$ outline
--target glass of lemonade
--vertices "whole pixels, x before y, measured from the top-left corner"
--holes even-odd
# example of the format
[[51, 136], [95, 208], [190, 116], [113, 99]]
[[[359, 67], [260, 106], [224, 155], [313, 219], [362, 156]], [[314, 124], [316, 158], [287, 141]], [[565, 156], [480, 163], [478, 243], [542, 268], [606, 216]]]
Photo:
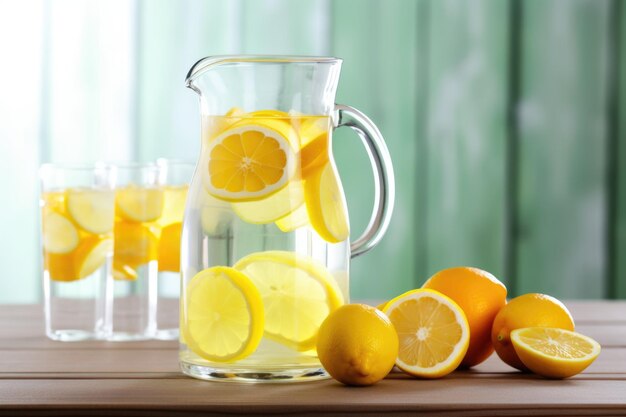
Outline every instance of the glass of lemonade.
[[111, 332], [111, 260], [113, 249], [114, 194], [113, 187], [114, 167], [102, 164], [86, 166], [68, 166], [45, 164], [40, 169], [42, 190], [40, 199], [42, 234], [45, 322], [47, 336], [55, 340], [70, 341], [109, 337]]
[[158, 247], [158, 274], [157, 325], [156, 338], [164, 340], [178, 339], [180, 280], [180, 245], [183, 217], [188, 188], [196, 165], [187, 161], [160, 158], [156, 161], [159, 168], [160, 182], [163, 188], [163, 211], [161, 216], [157, 221], [160, 233]]
[[120, 341], [149, 339], [155, 337], [157, 326], [156, 317], [158, 266], [158, 249], [160, 230], [159, 222], [163, 214], [164, 206], [164, 191], [160, 184], [159, 167], [151, 163], [117, 164], [117, 176], [115, 188], [115, 207], [113, 269], [114, 292], [112, 321], [113, 327], [112, 340]]

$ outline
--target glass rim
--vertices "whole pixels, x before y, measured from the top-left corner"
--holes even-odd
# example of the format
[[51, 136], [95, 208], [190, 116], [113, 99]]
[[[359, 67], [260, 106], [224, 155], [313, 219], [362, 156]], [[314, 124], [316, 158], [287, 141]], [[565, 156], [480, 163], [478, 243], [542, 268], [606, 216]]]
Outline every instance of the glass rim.
[[48, 170], [67, 171], [82, 171], [107, 170], [114, 170], [115, 166], [112, 164], [100, 161], [93, 163], [55, 163], [51, 162], [43, 163], [39, 166], [39, 172], [41, 173]]
[[224, 64], [243, 64], [247, 63], [270, 64], [338, 64], [344, 62], [341, 58], [329, 56], [284, 55], [218, 55], [205, 57], [199, 60], [192, 66], [187, 74], [185, 81], [186, 86], [190, 87], [195, 79], [209, 69], [216, 66]]
[[157, 158], [155, 162], [155, 164], [158, 166], [184, 165], [195, 166], [195, 161], [185, 159], [173, 158]]

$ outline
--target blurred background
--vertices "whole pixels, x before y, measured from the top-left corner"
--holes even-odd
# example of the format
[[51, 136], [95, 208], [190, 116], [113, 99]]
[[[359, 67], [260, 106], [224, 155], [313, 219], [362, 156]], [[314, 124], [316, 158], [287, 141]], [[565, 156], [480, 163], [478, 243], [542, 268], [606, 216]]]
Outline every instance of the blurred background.
[[[187, 0], [0, 0], [0, 188], [3, 196], [0, 208], [0, 303], [38, 302], [41, 298], [37, 168], [42, 162], [82, 162], [100, 160], [152, 160], [158, 157], [197, 159], [200, 139], [200, 120], [196, 94], [184, 87], [184, 77], [193, 63], [204, 56], [222, 54], [288, 54], [337, 56], [345, 59], [336, 102], [352, 105], [368, 114], [386, 137], [396, 171], [397, 197], [391, 228], [379, 247], [352, 262], [351, 286], [353, 298], [384, 299], [417, 286], [439, 269], [468, 264], [490, 271], [507, 285], [510, 296], [527, 292], [545, 292], [560, 298], [626, 298], [626, 4], [621, 0]], [[366, 153], [355, 133], [341, 129], [334, 137], [334, 151], [348, 200], [354, 239], [367, 224], [373, 199], [373, 181]]]

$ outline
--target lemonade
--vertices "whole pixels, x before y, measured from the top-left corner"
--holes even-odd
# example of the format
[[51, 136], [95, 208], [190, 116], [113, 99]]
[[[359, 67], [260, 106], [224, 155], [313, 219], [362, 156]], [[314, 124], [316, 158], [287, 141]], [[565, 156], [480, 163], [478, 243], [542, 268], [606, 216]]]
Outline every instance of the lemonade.
[[[331, 156], [331, 118], [326, 116], [293, 114], [274, 110], [265, 110], [246, 113], [236, 107], [223, 116], [204, 116], [202, 154], [190, 191], [182, 235], [182, 259], [183, 291], [181, 295], [181, 363], [184, 371], [201, 378], [273, 379], [324, 376], [315, 348], [320, 325], [327, 316], [348, 301], [348, 246], [349, 225], [344, 195]], [[339, 245], [345, 250], [328, 250]]]
[[108, 188], [88, 187], [76, 188], [54, 189], [42, 192], [41, 201], [44, 285], [46, 304], [46, 331], [49, 337], [60, 340], [77, 340], [94, 337], [105, 337], [110, 329], [110, 320], [106, 317], [108, 277], [113, 246], [114, 193]]

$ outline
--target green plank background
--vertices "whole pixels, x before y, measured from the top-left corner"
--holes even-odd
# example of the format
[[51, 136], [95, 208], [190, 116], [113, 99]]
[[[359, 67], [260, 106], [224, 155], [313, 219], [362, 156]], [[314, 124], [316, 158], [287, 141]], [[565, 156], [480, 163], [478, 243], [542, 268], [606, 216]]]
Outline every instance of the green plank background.
[[[65, 0], [40, 1], [33, 16], [0, 3], [0, 15], [25, 27], [43, 23], [35, 32], [46, 41], [33, 42], [30, 62], [28, 79], [37, 79], [22, 101], [0, 96], [0, 108], [13, 109], [18, 102], [21, 114], [0, 130], [23, 138], [0, 154], [19, 179], [11, 208], [0, 208], [4, 235], [22, 236], [22, 243], [4, 250], [20, 262], [4, 263], [0, 285], [0, 302], [32, 302], [41, 298], [36, 263], [25, 260], [38, 258], [34, 164], [16, 164], [25, 152], [40, 153], [39, 162], [75, 162], [100, 158], [148, 160], [161, 157], [195, 160], [199, 151], [200, 127], [196, 95], [182, 85], [187, 71], [201, 57], [220, 54], [277, 54], [334, 55], [345, 59], [336, 101], [361, 109], [379, 126], [388, 144], [396, 171], [397, 200], [390, 231], [378, 248], [352, 262], [352, 298], [387, 298], [420, 285], [437, 269], [464, 264], [488, 269], [508, 285], [510, 296], [535, 290], [563, 298], [626, 298], [626, 6], [622, 0], [238, 0], [143, 0], [109, 2]], [[367, 224], [373, 196], [369, 162], [356, 134], [344, 128], [335, 133], [334, 151], [347, 196], [354, 239]], [[17, 219], [17, 212], [30, 216], [27, 225]], [[5, 278], [28, 275], [21, 281]], [[25, 131], [19, 126], [40, 126]]]

